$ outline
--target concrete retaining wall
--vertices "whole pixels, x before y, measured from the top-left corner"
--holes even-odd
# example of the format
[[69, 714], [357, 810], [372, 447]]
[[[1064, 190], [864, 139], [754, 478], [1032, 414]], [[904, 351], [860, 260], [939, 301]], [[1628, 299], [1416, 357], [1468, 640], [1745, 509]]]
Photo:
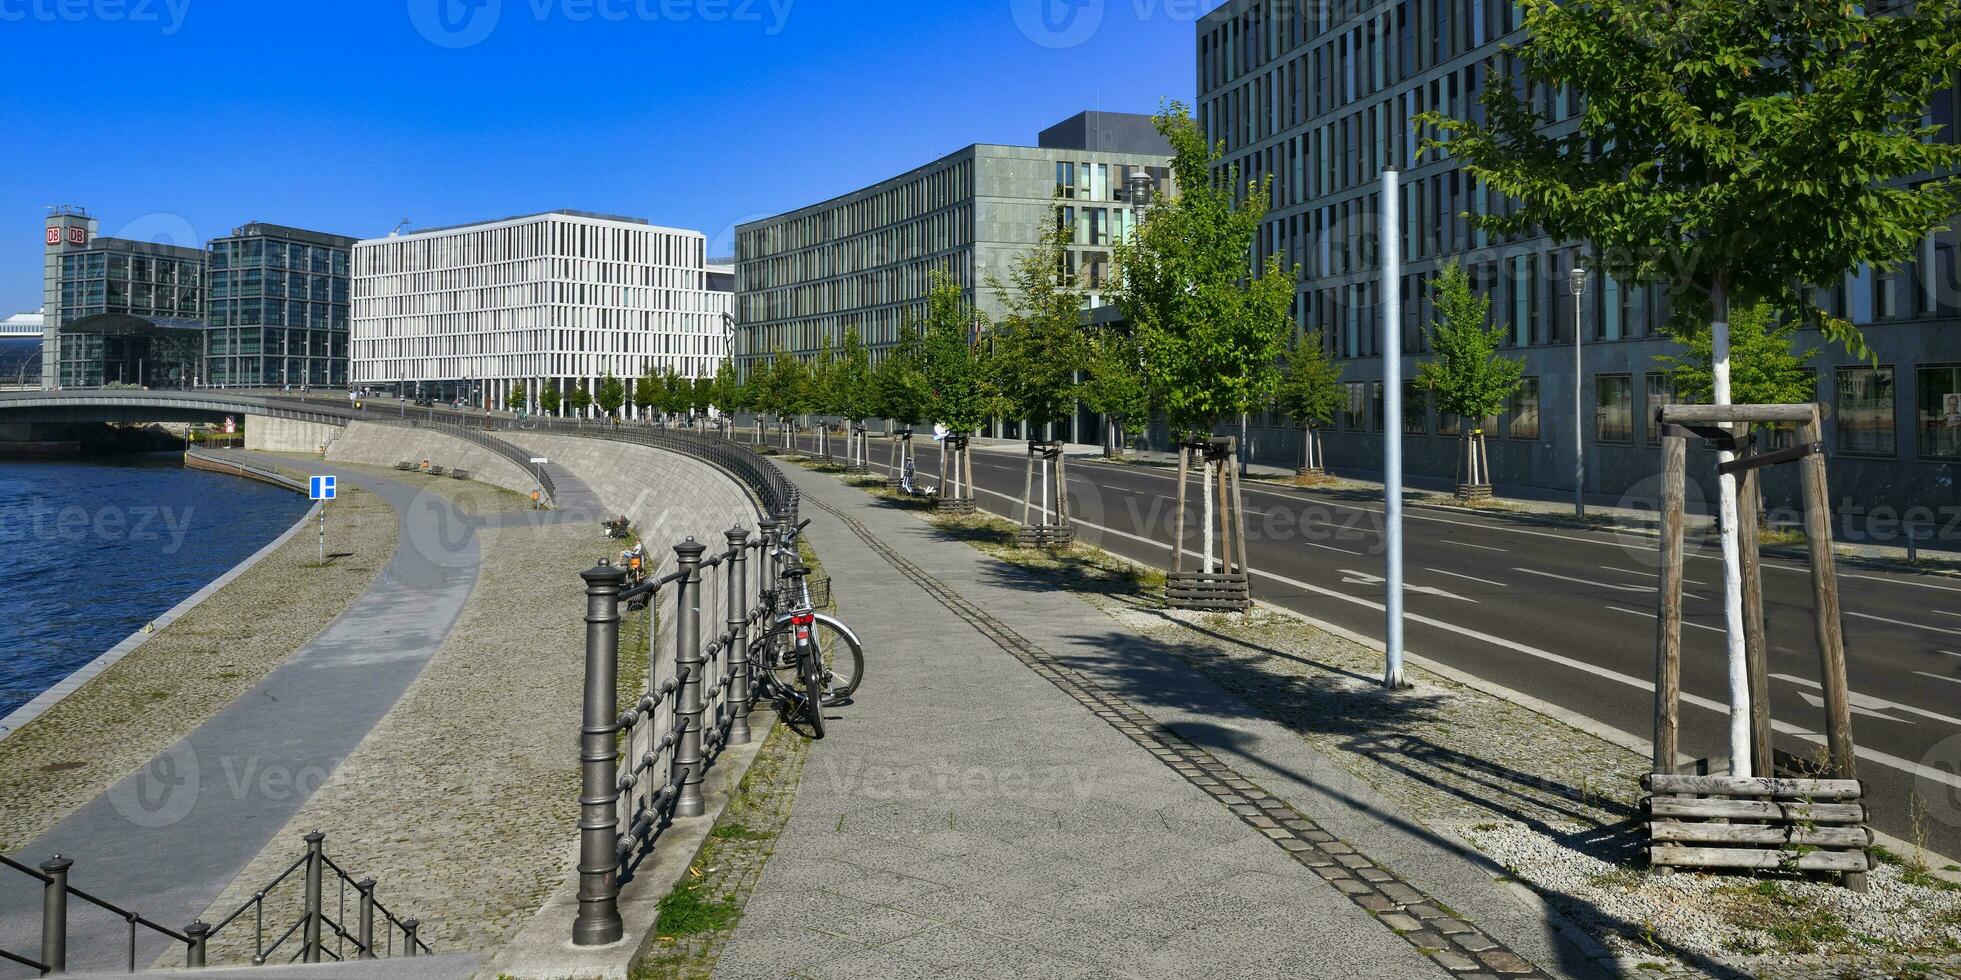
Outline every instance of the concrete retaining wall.
[[537, 485], [530, 473], [518, 464], [476, 444], [431, 429], [416, 429], [365, 422], [353, 422], [329, 449], [327, 460], [391, 467], [404, 460], [420, 463], [424, 461], [450, 469], [461, 468], [468, 470], [472, 479], [528, 496]]
[[690, 457], [649, 447], [587, 438], [504, 431], [499, 437], [546, 457], [588, 485], [608, 514], [626, 514], [659, 565], [671, 560], [670, 546], [691, 535], [714, 551], [725, 547], [724, 531], [734, 526], [753, 528], [761, 514], [742, 486], [720, 469]]
[[343, 430], [337, 426], [319, 423], [259, 416], [247, 416], [243, 420], [246, 449], [272, 452], [317, 453], [324, 447], [331, 447], [341, 436]]

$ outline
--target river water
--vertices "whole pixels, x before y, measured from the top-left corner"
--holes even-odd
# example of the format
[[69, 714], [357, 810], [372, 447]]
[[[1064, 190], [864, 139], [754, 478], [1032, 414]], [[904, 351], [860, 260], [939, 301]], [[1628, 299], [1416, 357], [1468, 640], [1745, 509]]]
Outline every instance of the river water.
[[0, 608], [0, 717], [20, 706], [199, 589], [282, 533], [310, 509], [303, 495], [242, 478], [185, 469], [177, 453], [45, 459], [0, 458]]

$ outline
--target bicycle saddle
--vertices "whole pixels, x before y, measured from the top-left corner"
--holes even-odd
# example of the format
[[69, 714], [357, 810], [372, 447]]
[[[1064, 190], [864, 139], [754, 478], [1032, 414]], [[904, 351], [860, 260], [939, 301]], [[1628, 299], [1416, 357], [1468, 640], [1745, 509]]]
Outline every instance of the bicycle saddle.
[[800, 578], [807, 577], [810, 573], [810, 568], [799, 565], [783, 569], [781, 573], [785, 578]]

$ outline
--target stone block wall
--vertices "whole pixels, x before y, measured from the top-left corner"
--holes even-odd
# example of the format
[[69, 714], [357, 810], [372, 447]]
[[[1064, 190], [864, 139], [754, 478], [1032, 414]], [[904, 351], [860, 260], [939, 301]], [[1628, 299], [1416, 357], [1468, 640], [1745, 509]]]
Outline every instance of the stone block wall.
[[537, 484], [527, 469], [481, 446], [432, 429], [416, 429], [366, 422], [353, 422], [331, 446], [327, 455], [327, 460], [390, 467], [403, 460], [468, 470], [472, 479], [528, 496]]

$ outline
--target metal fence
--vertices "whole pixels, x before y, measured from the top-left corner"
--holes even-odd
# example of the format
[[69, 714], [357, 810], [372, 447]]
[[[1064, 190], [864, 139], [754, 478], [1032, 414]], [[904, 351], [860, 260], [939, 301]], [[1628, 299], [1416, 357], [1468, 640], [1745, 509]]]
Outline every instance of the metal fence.
[[[674, 570], [629, 587], [624, 571], [605, 562], [583, 573], [588, 601], [582, 758], [579, 909], [572, 936], [576, 945], [602, 945], [620, 940], [624, 929], [617, 905], [622, 876], [653, 848], [660, 830], [672, 818], [704, 815], [703, 779], [724, 746], [750, 742], [749, 716], [755, 695], [749, 653], [762, 637], [767, 606], [760, 597], [778, 576], [773, 555], [779, 526], [796, 519], [791, 511], [760, 521], [755, 532], [738, 526], [725, 532], [724, 549], [708, 556], [708, 546], [690, 538], [674, 546]], [[621, 605], [636, 606], [644, 599], [651, 622], [646, 679], [620, 708]]]
[[[419, 920], [399, 917], [380, 903], [374, 878], [357, 880], [324, 852], [325, 835], [315, 831], [304, 836], [305, 852], [243, 904], [214, 925], [198, 920], [178, 931], [75, 886], [70, 882], [73, 860], [57, 854], [36, 869], [0, 854], [0, 865], [40, 881], [44, 893], [38, 958], [0, 949], [0, 958], [46, 974], [63, 974], [68, 970], [70, 900], [79, 899], [127, 922], [126, 972], [136, 973], [139, 935], [161, 936], [183, 947], [186, 967], [205, 968], [210, 941], [252, 912], [254, 966], [276, 961], [314, 963], [395, 956], [400, 935], [399, 955], [411, 957], [433, 950], [419, 935]], [[267, 943], [266, 898], [298, 872], [303, 912]], [[328, 874], [337, 896], [333, 908], [327, 904]], [[285, 945], [297, 935], [295, 946]], [[353, 910], [350, 921], [350, 887]], [[292, 953], [280, 958], [283, 949]]]

